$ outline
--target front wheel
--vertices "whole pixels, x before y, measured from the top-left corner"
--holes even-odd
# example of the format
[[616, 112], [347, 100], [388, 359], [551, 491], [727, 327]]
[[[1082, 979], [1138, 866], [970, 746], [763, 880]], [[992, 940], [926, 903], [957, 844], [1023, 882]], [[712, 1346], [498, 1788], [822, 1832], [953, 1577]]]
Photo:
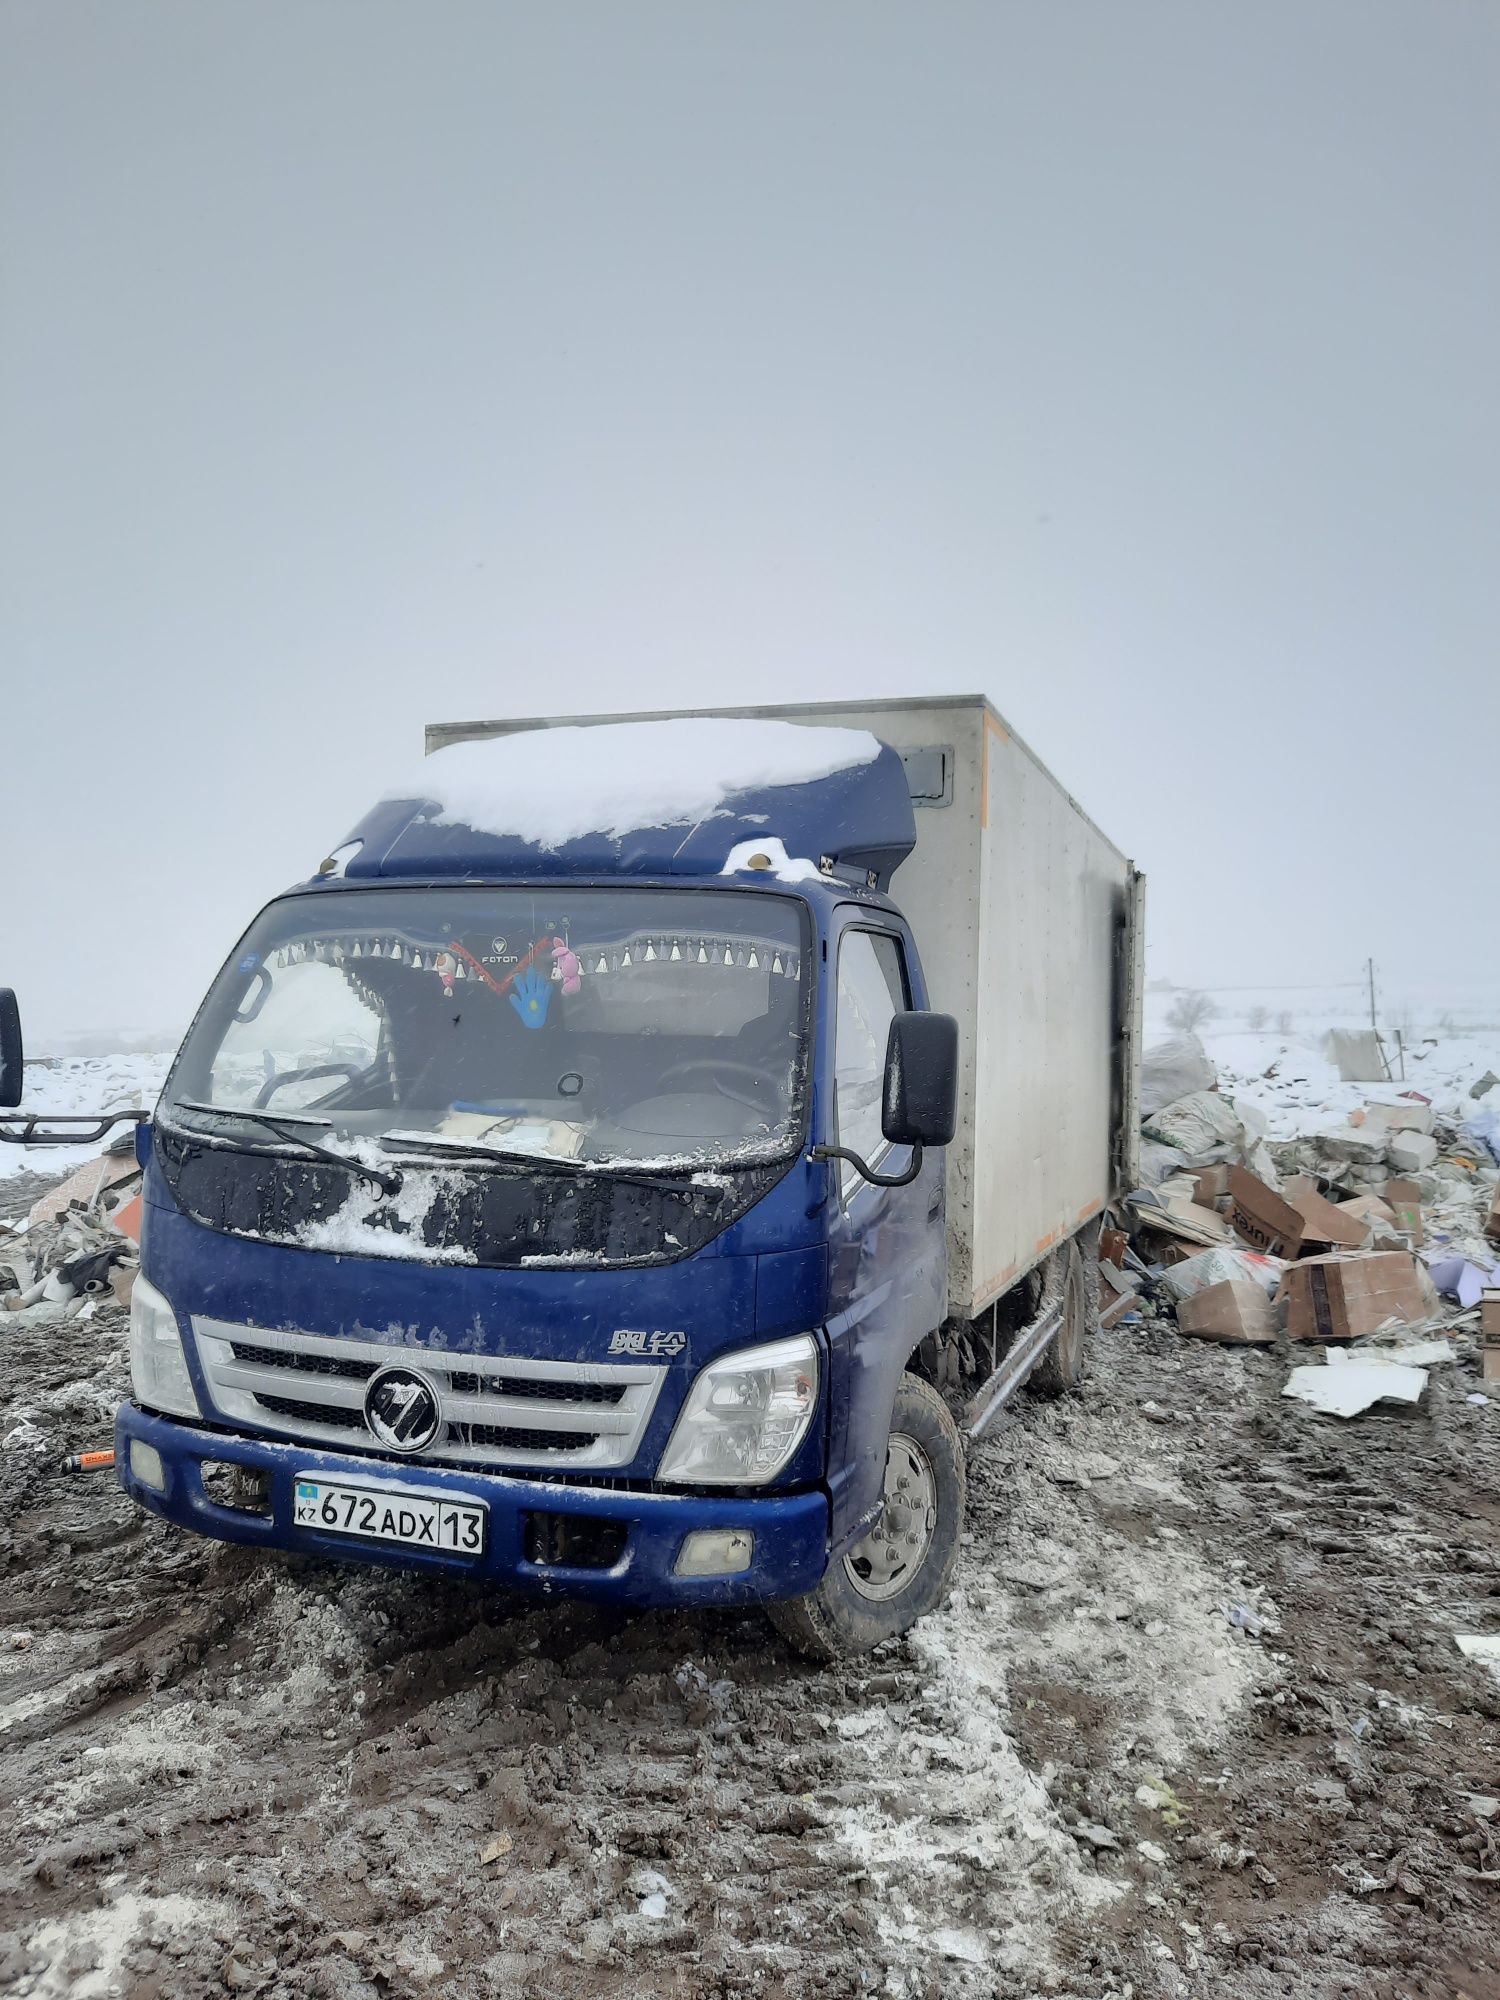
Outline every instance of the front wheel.
[[806, 1597], [766, 1607], [773, 1624], [799, 1651], [827, 1662], [861, 1653], [902, 1632], [940, 1604], [946, 1594], [959, 1547], [965, 1500], [965, 1472], [962, 1446], [951, 1415], [939, 1394], [923, 1380], [907, 1373], [898, 1388], [888, 1445], [882, 1511], [862, 1541], [830, 1566], [818, 1588]]

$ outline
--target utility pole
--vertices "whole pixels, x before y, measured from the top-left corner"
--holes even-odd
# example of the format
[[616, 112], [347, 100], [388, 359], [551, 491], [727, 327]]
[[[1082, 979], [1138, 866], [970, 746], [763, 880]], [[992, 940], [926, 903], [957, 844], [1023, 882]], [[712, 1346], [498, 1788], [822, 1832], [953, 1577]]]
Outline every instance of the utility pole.
[[1377, 1028], [1375, 973], [1373, 956], [1367, 962], [1367, 967], [1369, 994], [1370, 1024], [1373, 1031]]

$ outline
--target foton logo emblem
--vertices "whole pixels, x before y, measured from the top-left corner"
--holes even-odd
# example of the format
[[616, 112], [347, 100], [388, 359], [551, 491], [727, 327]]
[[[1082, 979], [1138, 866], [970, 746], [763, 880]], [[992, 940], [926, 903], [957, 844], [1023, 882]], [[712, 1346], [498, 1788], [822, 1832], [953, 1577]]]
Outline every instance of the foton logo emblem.
[[686, 1334], [679, 1330], [667, 1331], [620, 1330], [612, 1335], [608, 1350], [611, 1355], [628, 1355], [644, 1358], [668, 1358], [678, 1356], [686, 1347]]

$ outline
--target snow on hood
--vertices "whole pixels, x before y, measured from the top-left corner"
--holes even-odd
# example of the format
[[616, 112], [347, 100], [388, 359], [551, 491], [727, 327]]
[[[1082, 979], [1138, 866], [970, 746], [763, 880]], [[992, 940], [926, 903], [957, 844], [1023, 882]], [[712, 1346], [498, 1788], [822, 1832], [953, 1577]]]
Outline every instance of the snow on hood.
[[465, 826], [498, 837], [517, 837], [549, 849], [596, 832], [619, 838], [639, 829], [701, 822], [722, 810], [729, 796], [751, 790], [810, 782], [877, 760], [881, 747], [876, 737], [864, 731], [763, 720], [682, 717], [649, 722], [560, 727], [474, 740], [439, 749], [382, 797], [389, 800], [430, 799], [439, 805], [435, 824]]

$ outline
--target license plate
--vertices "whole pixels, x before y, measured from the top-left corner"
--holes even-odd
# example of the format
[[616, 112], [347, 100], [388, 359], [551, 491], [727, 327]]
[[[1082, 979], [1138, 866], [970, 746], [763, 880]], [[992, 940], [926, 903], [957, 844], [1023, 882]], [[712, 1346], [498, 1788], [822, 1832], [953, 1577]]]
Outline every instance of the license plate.
[[294, 1482], [294, 1517], [296, 1525], [321, 1532], [478, 1557], [485, 1550], [487, 1507], [483, 1502], [430, 1497], [403, 1489], [357, 1486], [299, 1474]]

